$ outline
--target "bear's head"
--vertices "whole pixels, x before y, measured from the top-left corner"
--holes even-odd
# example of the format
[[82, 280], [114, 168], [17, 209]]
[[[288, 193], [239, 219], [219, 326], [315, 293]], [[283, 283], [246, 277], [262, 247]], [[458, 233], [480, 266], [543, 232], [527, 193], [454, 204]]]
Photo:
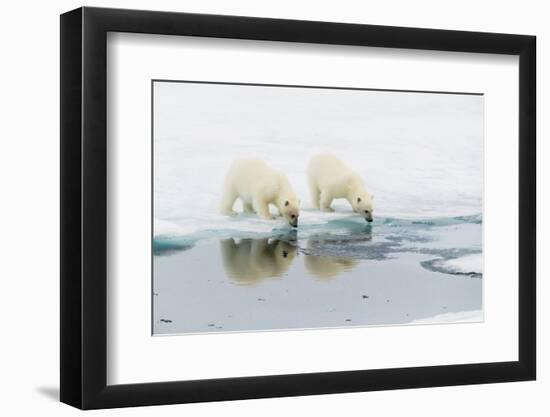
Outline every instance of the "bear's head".
[[283, 201], [279, 208], [281, 214], [285, 219], [292, 227], [298, 227], [299, 211], [299, 207], [300, 201], [295, 197], [288, 197], [283, 199]]
[[368, 222], [373, 222], [373, 199], [371, 195], [365, 191], [361, 193], [357, 193], [353, 198], [352, 203], [353, 210], [366, 220]]

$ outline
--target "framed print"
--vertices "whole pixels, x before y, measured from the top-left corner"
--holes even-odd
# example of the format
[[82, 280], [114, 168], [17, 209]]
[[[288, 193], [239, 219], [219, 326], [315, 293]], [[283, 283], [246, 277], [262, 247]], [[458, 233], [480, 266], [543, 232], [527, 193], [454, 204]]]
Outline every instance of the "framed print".
[[91, 8], [84, 7], [61, 15], [61, 401], [85, 409], [533, 380], [536, 374], [535, 37], [529, 36], [228, 16]]

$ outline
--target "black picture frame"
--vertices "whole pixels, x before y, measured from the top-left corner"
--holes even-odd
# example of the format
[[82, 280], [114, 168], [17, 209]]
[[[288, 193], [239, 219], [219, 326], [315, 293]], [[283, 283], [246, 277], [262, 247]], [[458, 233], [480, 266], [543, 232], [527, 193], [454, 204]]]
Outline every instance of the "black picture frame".
[[[89, 409], [336, 393], [534, 380], [536, 376], [536, 39], [532, 36], [289, 20], [83, 7], [61, 15], [61, 282], [61, 353], [61, 401], [82, 409]], [[119, 385], [107, 385], [107, 252], [107, 180], [106, 41], [108, 32], [120, 32], [328, 44], [517, 55], [519, 59], [519, 294], [519, 361], [505, 362], [281, 375]]]

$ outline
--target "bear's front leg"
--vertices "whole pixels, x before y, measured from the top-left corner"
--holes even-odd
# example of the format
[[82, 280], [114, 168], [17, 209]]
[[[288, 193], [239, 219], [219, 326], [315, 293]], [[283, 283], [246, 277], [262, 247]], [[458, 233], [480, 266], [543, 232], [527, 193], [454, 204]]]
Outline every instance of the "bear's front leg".
[[258, 215], [260, 218], [268, 220], [272, 220], [273, 218], [269, 211], [269, 205], [264, 201], [260, 199], [254, 199], [253, 202], [253, 206], [254, 210]]
[[320, 207], [321, 211], [328, 212], [332, 212], [335, 210], [330, 207], [333, 199], [332, 197], [328, 192], [324, 191], [322, 191], [320, 197]]

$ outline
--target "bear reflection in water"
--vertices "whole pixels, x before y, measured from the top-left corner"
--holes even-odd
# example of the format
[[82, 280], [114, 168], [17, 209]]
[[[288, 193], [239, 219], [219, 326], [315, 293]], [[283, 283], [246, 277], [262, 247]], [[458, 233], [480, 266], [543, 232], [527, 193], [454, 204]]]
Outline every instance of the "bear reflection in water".
[[279, 277], [285, 274], [289, 268], [297, 254], [297, 247], [291, 243], [281, 240], [264, 238], [266, 239], [242, 239], [238, 241], [231, 239], [220, 240], [220, 246], [224, 268], [227, 274], [238, 283], [244, 285], [252, 285], [260, 283], [266, 278]]
[[307, 255], [304, 260], [306, 269], [310, 274], [322, 281], [327, 281], [336, 277], [342, 273], [351, 270], [358, 265], [359, 261], [352, 258], [333, 256], [323, 256]]
[[[328, 281], [338, 276], [355, 268], [360, 262], [357, 257], [365, 258], [365, 251], [369, 249], [365, 244], [371, 242], [372, 238], [372, 229], [369, 225], [365, 227], [349, 229], [345, 236], [337, 235], [331, 235], [317, 236], [308, 240], [306, 254], [304, 258], [304, 262], [306, 270], [321, 281]], [[354, 253], [356, 257], [342, 255], [343, 250], [349, 253]]]
[[[240, 285], [256, 285], [269, 278], [277, 278], [286, 275], [291, 265], [300, 251], [303, 255], [305, 269], [311, 276], [323, 281], [327, 281], [337, 277], [353, 269], [358, 266], [361, 258], [369, 258], [364, 251], [370, 249], [364, 244], [370, 242], [372, 238], [369, 228], [351, 231], [344, 236], [340, 235], [317, 235], [307, 241], [307, 247], [300, 249], [296, 234], [287, 236], [282, 239], [274, 238], [252, 239], [248, 238], [239, 240], [231, 238], [219, 241], [223, 265], [227, 275]], [[351, 256], [347, 256], [341, 252], [349, 252]]]

